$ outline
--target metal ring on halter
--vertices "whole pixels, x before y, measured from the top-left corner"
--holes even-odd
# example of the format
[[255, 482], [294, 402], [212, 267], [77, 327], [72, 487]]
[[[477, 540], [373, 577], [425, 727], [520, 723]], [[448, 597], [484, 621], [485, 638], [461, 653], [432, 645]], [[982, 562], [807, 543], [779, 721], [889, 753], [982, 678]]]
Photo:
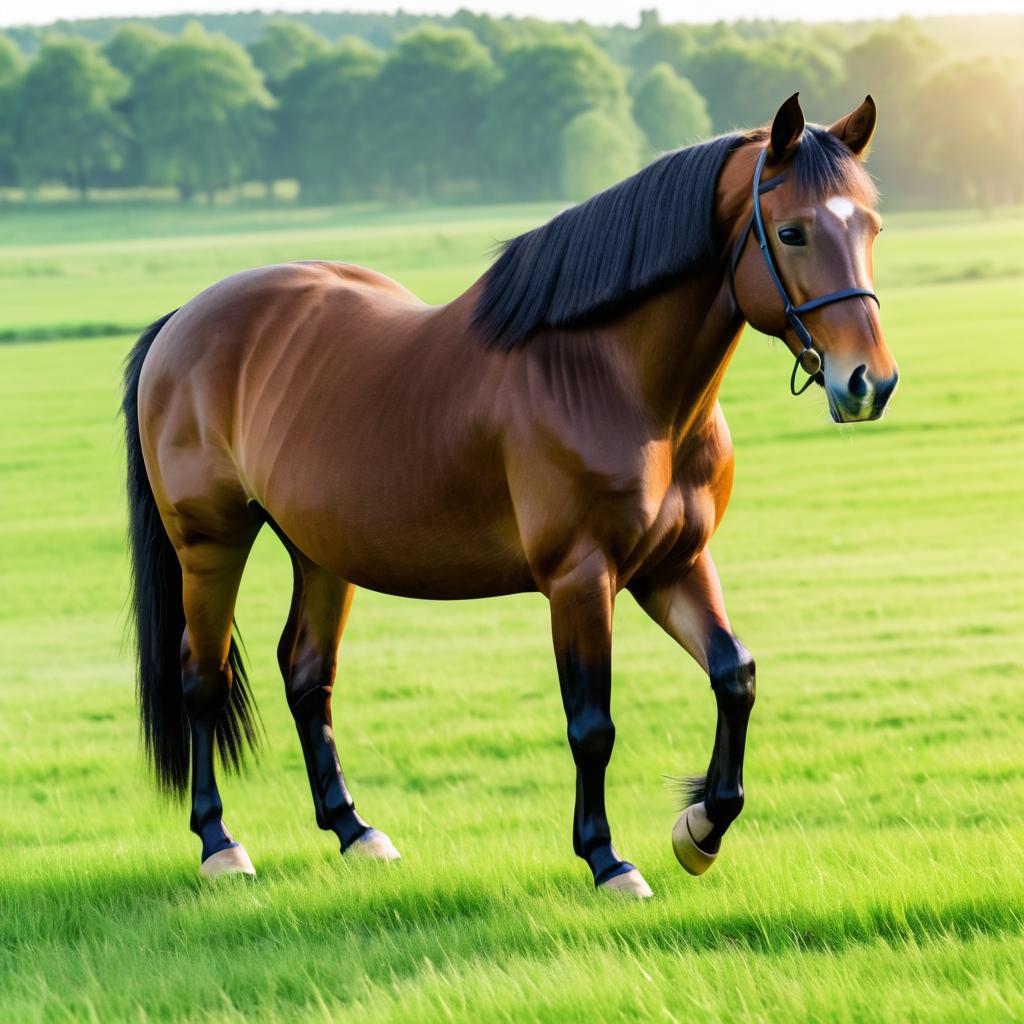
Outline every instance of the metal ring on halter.
[[[823, 370], [824, 357], [814, 346], [812, 337], [798, 314], [849, 298], [858, 297], [872, 298], [880, 307], [879, 298], [870, 289], [851, 287], [830, 293], [794, 306], [778, 271], [765, 227], [760, 202], [761, 195], [782, 183], [786, 175], [780, 175], [762, 184], [761, 180], [768, 153], [766, 146], [761, 151], [758, 157], [753, 178], [753, 210], [751, 218], [737, 240], [731, 262], [731, 270], [733, 294], [739, 307], [739, 302], [735, 295], [735, 272], [749, 235], [753, 232], [774, 285], [782, 300], [786, 318], [803, 346], [803, 350], [796, 356], [790, 382], [791, 393], [796, 396], [802, 394], [814, 381], [819, 381]], [[804, 385], [797, 390], [796, 377], [798, 368], [802, 368], [809, 376]]]
[[[795, 396], [799, 396], [813, 384], [821, 372], [822, 360], [818, 352], [814, 348], [806, 349], [797, 356], [794, 362], [790, 383], [791, 393]], [[796, 378], [798, 369], [803, 369], [809, 375], [801, 388], [796, 388]], [[813, 365], [815, 369], [809, 369], [809, 365]]]

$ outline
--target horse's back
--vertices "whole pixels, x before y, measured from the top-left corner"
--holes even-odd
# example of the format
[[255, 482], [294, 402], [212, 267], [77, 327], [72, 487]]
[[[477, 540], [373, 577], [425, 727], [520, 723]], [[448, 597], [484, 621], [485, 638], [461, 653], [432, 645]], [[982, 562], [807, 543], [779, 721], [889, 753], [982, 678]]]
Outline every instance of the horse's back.
[[162, 378], [177, 383], [202, 365], [223, 395], [223, 382], [216, 368], [242, 358], [248, 364], [263, 357], [276, 359], [289, 354], [293, 360], [307, 356], [305, 349], [322, 342], [325, 327], [334, 344], [344, 344], [345, 332], [331, 331], [332, 324], [358, 322], [371, 318], [377, 321], [411, 320], [429, 308], [399, 283], [382, 274], [357, 265], [309, 261], [261, 267], [238, 272], [210, 286], [179, 309], [161, 331], [147, 357], [141, 384], [144, 394]]
[[[167, 503], [176, 509], [193, 500], [192, 491], [217, 489], [219, 505], [258, 504], [301, 549], [336, 573], [375, 588], [414, 593], [446, 594], [477, 586], [482, 593], [530, 586], [515, 540], [499, 438], [491, 423], [493, 409], [485, 382], [492, 356], [467, 344], [464, 312], [458, 307], [429, 307], [387, 276], [349, 264], [298, 263], [243, 272], [214, 285], [176, 313], [159, 336], [147, 360], [139, 404], [149, 425], [144, 444], [155, 451], [162, 439], [174, 446], [176, 485], [167, 485]], [[479, 537], [479, 546], [466, 545], [470, 536]]]

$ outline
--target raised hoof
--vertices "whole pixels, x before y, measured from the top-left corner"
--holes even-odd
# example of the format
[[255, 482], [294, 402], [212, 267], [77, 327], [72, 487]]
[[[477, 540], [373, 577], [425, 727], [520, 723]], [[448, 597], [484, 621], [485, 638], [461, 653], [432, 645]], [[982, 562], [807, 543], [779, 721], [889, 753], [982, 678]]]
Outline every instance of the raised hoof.
[[200, 874], [209, 877], [214, 877], [231, 874], [240, 874], [252, 876], [256, 874], [254, 867], [247, 853], [242, 845], [238, 844], [213, 854], [201, 863]]
[[343, 852], [343, 856], [355, 859], [370, 859], [387, 862], [400, 860], [401, 856], [388, 836], [379, 830], [372, 828], [352, 842]]
[[711, 867], [718, 855], [718, 851], [709, 854], [696, 844], [704, 839], [712, 832], [713, 824], [707, 816], [703, 802], [688, 806], [679, 816], [672, 831], [672, 844], [676, 858], [686, 871], [694, 876], [702, 875]]
[[635, 868], [615, 876], [603, 883], [598, 888], [602, 891], [608, 891], [627, 898], [636, 899], [647, 899], [653, 897], [653, 892], [639, 871]]

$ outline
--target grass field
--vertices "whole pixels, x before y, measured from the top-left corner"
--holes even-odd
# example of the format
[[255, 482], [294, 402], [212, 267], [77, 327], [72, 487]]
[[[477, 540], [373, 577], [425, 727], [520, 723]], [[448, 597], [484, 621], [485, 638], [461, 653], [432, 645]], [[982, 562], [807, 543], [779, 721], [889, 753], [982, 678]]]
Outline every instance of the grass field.
[[186, 812], [158, 801], [142, 771], [123, 625], [125, 576], [117, 378], [130, 337], [71, 338], [152, 320], [219, 276], [248, 265], [303, 256], [361, 260], [396, 275], [433, 302], [457, 293], [480, 271], [491, 243], [548, 215], [548, 207], [423, 212], [135, 209], [0, 211], [0, 333], [70, 339], [0, 347], [0, 1021], [291, 1020], [1001, 1021], [1024, 1018], [1024, 590], [1023, 213], [982, 220], [968, 214], [891, 216], [877, 251], [884, 320], [904, 381], [884, 422], [840, 430], [827, 422], [821, 397], [788, 398], [789, 359], [754, 333], [745, 339], [722, 394], [738, 453], [734, 501], [714, 547], [734, 624], [759, 662], [759, 692], [747, 758], [747, 806], [712, 873], [695, 881], [675, 865], [668, 839], [676, 808], [661, 776], [703, 769], [713, 740], [714, 701], [700, 672], [624, 596], [616, 610], [616, 742], [608, 798], [618, 849], [641, 867], [658, 898], [628, 906], [594, 893], [569, 841], [573, 778], [541, 597], [436, 605], [358, 594], [346, 638], [334, 714], [344, 763], [362, 813], [391, 834], [405, 858], [395, 869], [341, 862], [332, 839], [316, 829], [298, 747], [273, 656], [291, 590], [288, 561], [271, 536], [261, 536], [243, 586], [239, 615], [268, 736], [262, 762], [246, 777], [223, 780], [226, 819], [261, 871], [257, 883], [202, 884]]

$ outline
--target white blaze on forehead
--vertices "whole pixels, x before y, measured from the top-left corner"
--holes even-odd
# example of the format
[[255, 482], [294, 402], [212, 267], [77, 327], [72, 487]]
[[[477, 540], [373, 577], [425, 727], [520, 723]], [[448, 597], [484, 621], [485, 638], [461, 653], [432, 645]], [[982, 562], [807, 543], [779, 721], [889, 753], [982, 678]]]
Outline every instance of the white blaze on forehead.
[[846, 223], [853, 214], [855, 210], [855, 204], [849, 199], [842, 196], [835, 196], [828, 199], [824, 206], [839, 219]]

